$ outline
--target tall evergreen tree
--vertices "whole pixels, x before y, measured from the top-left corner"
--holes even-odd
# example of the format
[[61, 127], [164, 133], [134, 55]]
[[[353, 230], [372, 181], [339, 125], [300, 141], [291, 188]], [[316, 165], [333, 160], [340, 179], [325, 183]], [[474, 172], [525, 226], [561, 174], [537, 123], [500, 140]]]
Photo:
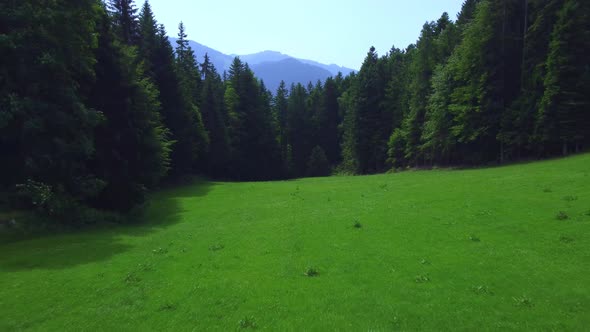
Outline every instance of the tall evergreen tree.
[[88, 97], [89, 106], [101, 112], [104, 116], [104, 120], [95, 130], [96, 153], [90, 164], [91, 171], [106, 182], [106, 186], [92, 202], [96, 206], [109, 209], [126, 210], [143, 201], [147, 188], [155, 186], [166, 173], [168, 168], [169, 143], [159, 117], [159, 106], [157, 91], [153, 85], [145, 76], [135, 57], [133, 49], [119, 44], [110, 30], [108, 18], [104, 14], [98, 26], [98, 47], [95, 52], [97, 61], [95, 67], [96, 79], [89, 90]]
[[264, 85], [257, 81], [247, 64], [243, 64], [237, 56], [231, 64], [225, 95], [225, 102], [228, 109], [229, 123], [229, 132], [232, 159], [231, 166], [232, 176], [238, 179], [251, 179], [256, 180], [276, 177], [280, 171], [280, 149], [276, 140], [276, 133], [273, 125], [269, 94]]
[[563, 0], [528, 0], [527, 19], [522, 26], [525, 31], [523, 38], [523, 61], [521, 71], [521, 92], [519, 97], [511, 106], [509, 116], [504, 119], [503, 126], [508, 138], [510, 139], [517, 158], [527, 153], [538, 155], [543, 146], [547, 146], [546, 153], [556, 148], [549, 147], [547, 142], [544, 142], [542, 131], [535, 131], [541, 99], [544, 93], [544, 81], [551, 34], [554, 25], [557, 19], [557, 13], [563, 4]]
[[308, 91], [300, 84], [292, 86], [288, 99], [287, 120], [287, 128], [286, 128], [290, 153], [289, 159], [293, 162], [290, 167], [293, 171], [292, 176], [302, 176], [305, 174], [309, 153], [313, 149], [310, 130], [311, 128], [311, 119], [310, 119], [306, 101], [308, 96]]
[[288, 97], [289, 97], [285, 82], [281, 80], [278, 88], [272, 103], [274, 116], [278, 130], [278, 138], [281, 154], [281, 159], [283, 163], [283, 167], [284, 174], [289, 175], [292, 171], [289, 161], [291, 160], [289, 144], [287, 123], [288, 101]]
[[341, 121], [339, 114], [338, 95], [339, 97], [338, 88], [333, 78], [328, 78], [325, 83], [323, 91], [323, 106], [319, 115], [319, 126], [318, 141], [319, 145], [325, 152], [325, 154], [330, 164], [334, 165], [340, 162], [340, 151], [338, 127]]
[[[138, 43], [140, 36], [139, 29], [138, 16], [137, 14], [138, 10], [134, 4], [134, 0], [109, 0], [108, 8], [109, 8], [116, 34], [118, 35], [122, 42], [128, 45], [134, 45]], [[149, 6], [148, 0], [144, 3]]]
[[571, 151], [578, 151], [590, 141], [589, 131], [590, 127], [590, 98], [588, 94], [590, 90], [590, 68], [585, 50], [590, 49], [590, 29], [587, 24], [590, 17], [590, 5], [587, 1], [565, 0], [563, 6], [558, 13], [557, 21], [552, 31], [547, 62], [547, 73], [544, 81], [545, 91], [542, 98], [539, 116], [539, 125], [543, 140], [550, 144], [561, 144], [563, 155]]
[[139, 53], [145, 60], [147, 67], [147, 72], [158, 89], [161, 106], [161, 113], [164, 124], [169, 129], [171, 138], [174, 142], [171, 154], [171, 176], [177, 176], [193, 172], [197, 167], [198, 158], [206, 152], [208, 141], [199, 110], [191, 98], [195, 88], [191, 88], [189, 84], [179, 76], [173, 49], [169, 41], [163, 25], [158, 26], [150, 6], [147, 1], [142, 8], [140, 16], [141, 43], [139, 49]]
[[357, 125], [356, 135], [356, 153], [360, 172], [365, 173], [371, 173], [383, 170], [386, 158], [386, 143], [390, 133], [390, 121], [383, 121], [386, 110], [382, 104], [385, 93], [385, 84], [381, 64], [373, 46], [371, 47], [358, 74], [358, 85], [357, 100], [355, 109]]
[[208, 134], [210, 142], [209, 148], [206, 160], [207, 172], [213, 175], [222, 176], [227, 175], [230, 158], [230, 151], [229, 140], [223, 102], [224, 88], [221, 78], [213, 65], [210, 61], [209, 56], [205, 54], [204, 61], [201, 67], [201, 72], [204, 78], [200, 97], [201, 103], [200, 111], [203, 117], [203, 122]]
[[55, 195], [67, 196], [78, 201], [83, 201], [97, 194], [104, 184], [87, 169], [87, 162], [95, 154], [93, 130], [101, 122], [100, 114], [86, 105], [81, 94], [94, 79], [96, 36], [94, 32], [100, 7], [92, 0], [81, 0], [74, 4], [62, 1], [51, 1], [40, 7], [34, 0], [3, 2], [0, 12], [0, 26], [7, 28], [2, 31], [0, 74], [0, 141], [3, 171], [0, 175], [0, 183], [14, 191], [14, 185], [31, 180], [46, 183]]
[[422, 133], [426, 112], [427, 98], [432, 92], [431, 79], [436, 63], [437, 49], [436, 51], [435, 39], [439, 30], [434, 22], [424, 24], [419, 40], [417, 43], [417, 49], [411, 65], [411, 82], [409, 87], [411, 91], [410, 96], [410, 111], [406, 117], [403, 124], [403, 131], [405, 135], [405, 158], [412, 164], [417, 164], [423, 161], [423, 156], [419, 148], [421, 141]]

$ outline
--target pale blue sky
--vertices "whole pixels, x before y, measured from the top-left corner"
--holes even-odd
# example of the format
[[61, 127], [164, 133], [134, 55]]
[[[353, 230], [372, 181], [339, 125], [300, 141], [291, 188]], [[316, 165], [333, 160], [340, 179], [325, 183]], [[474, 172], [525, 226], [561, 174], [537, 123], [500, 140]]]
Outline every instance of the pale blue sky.
[[[463, 0], [293, 0], [149, 0], [158, 22], [165, 25], [169, 35], [176, 36], [178, 23], [182, 20], [185, 24], [189, 39], [193, 40], [227, 54], [248, 54], [266, 50], [279, 51], [296, 57], [314, 60], [328, 64], [332, 63], [356, 69], [360, 66], [370, 46], [374, 45], [379, 54], [384, 54], [393, 46], [404, 48], [418, 38], [421, 27], [425, 22], [438, 19], [445, 10], [454, 21], [461, 7]], [[143, 0], [135, 0], [138, 7], [143, 4]]]

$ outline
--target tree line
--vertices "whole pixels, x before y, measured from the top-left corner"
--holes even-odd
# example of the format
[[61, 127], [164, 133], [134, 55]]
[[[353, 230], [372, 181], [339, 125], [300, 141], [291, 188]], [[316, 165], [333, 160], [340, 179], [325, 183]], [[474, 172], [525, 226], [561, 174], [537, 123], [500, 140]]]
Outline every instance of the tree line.
[[382, 172], [393, 168], [485, 164], [579, 152], [590, 144], [590, 68], [587, 57], [590, 46], [590, 2], [579, 0], [466, 0], [455, 22], [445, 12], [438, 20], [425, 23], [417, 42], [402, 49], [394, 48], [381, 57], [371, 48], [357, 74], [338, 75], [323, 82], [287, 86], [283, 81], [277, 91], [270, 92], [246, 64], [236, 57], [227, 72], [219, 73], [207, 55], [195, 55], [188, 43], [184, 25], [179, 23], [176, 45], [171, 45], [165, 27], [158, 23], [148, 1], [138, 9], [132, 0], [94, 0], [64, 1], [23, 0], [0, 3], [0, 149], [2, 153], [1, 192], [9, 193], [11, 204], [36, 208], [56, 217], [80, 215], [79, 211], [126, 211], [143, 202], [148, 191], [162, 183], [196, 173], [230, 180], [265, 180], [328, 175], [333, 171], [363, 174]]

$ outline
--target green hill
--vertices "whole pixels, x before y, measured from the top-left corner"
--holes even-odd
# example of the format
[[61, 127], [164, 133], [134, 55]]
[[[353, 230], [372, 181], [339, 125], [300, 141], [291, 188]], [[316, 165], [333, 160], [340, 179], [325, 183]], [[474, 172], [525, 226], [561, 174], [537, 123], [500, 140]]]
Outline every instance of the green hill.
[[0, 331], [29, 330], [236, 330], [252, 328], [263, 330], [352, 330], [356, 331], [415, 330], [583, 330], [590, 326], [590, 154], [563, 159], [489, 169], [420, 171], [370, 176], [317, 178], [278, 182], [242, 183], [202, 182], [153, 194], [144, 224], [45, 237], [0, 244]]

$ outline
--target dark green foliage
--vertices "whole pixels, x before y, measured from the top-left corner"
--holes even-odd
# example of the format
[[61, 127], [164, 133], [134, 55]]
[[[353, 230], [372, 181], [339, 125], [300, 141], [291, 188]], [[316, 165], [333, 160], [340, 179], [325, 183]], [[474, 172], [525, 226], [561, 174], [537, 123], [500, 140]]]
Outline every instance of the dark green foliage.
[[203, 76], [203, 80], [200, 100], [201, 104], [200, 108], [204, 123], [209, 139], [209, 148], [206, 158], [205, 171], [209, 174], [216, 176], [224, 176], [228, 174], [228, 166], [230, 159], [230, 150], [228, 132], [223, 102], [224, 88], [221, 78], [214, 67], [211, 63], [207, 54], [205, 54], [204, 62], [201, 66], [201, 71]]
[[161, 106], [161, 113], [163, 122], [170, 132], [170, 138], [173, 142], [171, 156], [171, 175], [176, 176], [188, 173], [196, 169], [198, 158], [207, 150], [208, 140], [196, 102], [198, 84], [198, 80], [187, 75], [198, 75], [198, 70], [190, 49], [182, 49], [182, 55], [177, 62], [163, 26], [158, 26], [150, 6], [146, 1], [140, 14], [140, 20], [141, 42], [139, 48], [139, 53], [147, 65], [147, 72], [159, 91], [159, 98]]
[[105, 16], [99, 24], [98, 48], [95, 52], [97, 62], [95, 68], [96, 78], [88, 94], [89, 106], [103, 113], [104, 121], [95, 129], [96, 143], [96, 154], [90, 164], [94, 173], [107, 183], [105, 188], [92, 203], [104, 208], [126, 210], [143, 201], [146, 189], [159, 183], [160, 179], [165, 176], [168, 169], [170, 149], [166, 131], [162, 126], [159, 114], [159, 104], [157, 91], [153, 85], [144, 75], [142, 68], [135, 59], [134, 50], [116, 42], [108, 24], [108, 20]]
[[330, 175], [330, 164], [323, 149], [317, 145], [311, 152], [307, 165], [307, 175], [312, 177], [321, 176], [326, 176]]
[[332, 78], [328, 78], [325, 83], [323, 91], [323, 106], [318, 117], [318, 129], [319, 133], [318, 142], [325, 152], [328, 160], [331, 164], [337, 164], [340, 160], [340, 151], [338, 127], [340, 121], [338, 99], [339, 94], [337, 85]]
[[34, 1], [17, 1], [3, 2], [0, 6], [0, 25], [2, 29], [0, 52], [2, 59], [0, 66], [0, 149], [2, 153], [2, 171], [0, 175], [0, 184], [9, 190], [15, 190], [15, 185], [31, 180], [45, 183], [57, 195], [70, 196], [81, 202], [96, 195], [101, 186], [96, 185], [99, 180], [87, 169], [87, 163], [95, 152], [93, 130], [103, 119], [102, 115], [84, 104], [83, 91], [94, 79], [93, 67], [96, 62], [93, 52], [97, 41], [94, 32], [99, 7], [94, 1], [86, 0], [72, 5], [62, 1], [49, 2], [44, 6], [37, 6]]
[[112, 22], [116, 33], [124, 44], [131, 45], [136, 45], [140, 37], [138, 19], [137, 13], [138, 9], [136, 8], [133, 0], [108, 0], [108, 8], [112, 18]]
[[386, 144], [390, 131], [391, 118], [383, 106], [382, 101], [385, 94], [385, 85], [382, 64], [379, 60], [374, 47], [372, 47], [367, 55], [359, 73], [356, 97], [357, 101], [353, 110], [356, 114], [357, 127], [356, 131], [354, 148], [358, 162], [359, 171], [363, 173], [370, 173], [382, 171], [384, 169], [386, 157]]
[[257, 81], [247, 64], [243, 64], [239, 58], [235, 58], [230, 69], [224, 98], [228, 116], [228, 131], [231, 150], [230, 174], [232, 178], [244, 180], [259, 180], [277, 177], [281, 173], [280, 150], [276, 135], [270, 103], [271, 98], [263, 83]]
[[201, 65], [189, 45], [184, 25], [180, 23], [176, 50], [170, 43], [163, 25], [159, 25], [147, 1], [139, 14], [132, 0], [109, 0], [107, 5], [97, 0], [39, 2], [27, 0], [0, 2], [0, 148], [3, 154], [0, 190], [19, 206], [65, 220], [113, 219], [104, 211], [126, 211], [143, 202], [146, 192], [168, 177], [182, 179], [193, 173], [238, 180], [256, 180], [329, 175], [332, 170], [349, 173], [375, 173], [394, 168], [445, 165], [475, 165], [582, 151], [590, 146], [590, 71], [586, 53], [590, 46], [590, 2], [578, 0], [522, 0], [514, 1], [466, 0], [455, 23], [444, 12], [438, 20], [425, 23], [417, 42], [403, 49], [393, 48], [381, 58], [371, 47], [359, 72], [344, 77], [340, 74], [323, 82], [286, 86], [282, 83], [274, 96], [243, 62], [236, 57], [228, 73], [218, 74], [206, 53]]
[[590, 101], [590, 70], [587, 51], [590, 47], [590, 29], [587, 24], [590, 17], [590, 4], [586, 1], [565, 0], [563, 6], [557, 14], [557, 19], [551, 36], [546, 67], [547, 71], [544, 82], [545, 91], [540, 104], [538, 124], [541, 140], [552, 145], [561, 145], [563, 155], [571, 151], [578, 151], [590, 142], [590, 117], [589, 113]]
[[291, 150], [289, 142], [287, 122], [288, 118], [288, 101], [289, 95], [284, 81], [281, 81], [274, 98], [272, 102], [273, 114], [274, 119], [278, 132], [278, 136], [277, 138], [279, 143], [281, 154], [283, 173], [288, 176], [293, 173], [291, 158]]
[[293, 176], [304, 176], [310, 151], [313, 148], [311, 128], [312, 129], [310, 115], [306, 101], [308, 97], [308, 92], [300, 83], [295, 86], [292, 86], [289, 94], [287, 110], [287, 118], [286, 133], [290, 150], [289, 156], [291, 162], [289, 167], [292, 171]]

